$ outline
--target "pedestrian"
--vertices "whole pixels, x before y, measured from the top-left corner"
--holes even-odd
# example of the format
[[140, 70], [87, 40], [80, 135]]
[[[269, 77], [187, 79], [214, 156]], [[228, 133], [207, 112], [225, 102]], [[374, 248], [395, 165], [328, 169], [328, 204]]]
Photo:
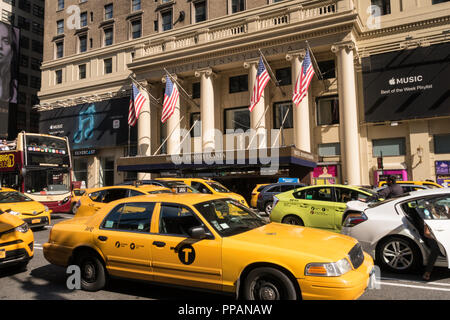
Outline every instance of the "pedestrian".
[[[424, 220], [422, 220], [423, 226], [423, 237], [427, 246], [430, 250], [428, 258], [428, 262], [423, 275], [423, 279], [426, 281], [429, 281], [431, 277], [431, 273], [435, 263], [440, 253], [440, 249], [438, 244]], [[424, 219], [439, 219], [439, 215], [436, 211], [433, 205], [427, 201], [424, 204]]]
[[378, 192], [378, 197], [380, 198], [387, 199], [402, 195], [404, 193], [402, 187], [396, 183], [396, 177], [392, 175], [388, 177], [387, 182], [387, 187], [383, 189]]

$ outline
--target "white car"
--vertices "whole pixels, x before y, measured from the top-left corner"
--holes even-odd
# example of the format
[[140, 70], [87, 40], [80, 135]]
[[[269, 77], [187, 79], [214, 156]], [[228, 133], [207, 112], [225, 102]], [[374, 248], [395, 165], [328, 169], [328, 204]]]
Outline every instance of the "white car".
[[429, 251], [423, 239], [424, 223], [428, 226], [438, 243], [441, 253], [434, 266], [450, 267], [450, 188], [441, 189], [433, 189], [411, 192], [396, 198], [374, 203], [366, 203], [359, 201], [348, 202], [343, 217], [343, 226], [341, 233], [355, 238], [361, 243], [363, 250], [370, 254], [379, 266], [390, 271], [407, 273], [427, 263]]

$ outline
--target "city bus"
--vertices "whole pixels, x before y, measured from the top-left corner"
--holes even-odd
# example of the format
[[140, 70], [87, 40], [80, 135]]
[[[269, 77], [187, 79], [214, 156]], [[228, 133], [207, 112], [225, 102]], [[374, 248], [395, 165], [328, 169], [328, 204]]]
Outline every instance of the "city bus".
[[14, 142], [8, 143], [4, 141], [0, 143], [0, 187], [7, 187], [15, 189], [23, 193], [32, 199], [45, 205], [54, 212], [71, 212], [71, 170], [72, 166], [70, 149], [68, 139], [44, 134], [40, 134], [20, 132]]

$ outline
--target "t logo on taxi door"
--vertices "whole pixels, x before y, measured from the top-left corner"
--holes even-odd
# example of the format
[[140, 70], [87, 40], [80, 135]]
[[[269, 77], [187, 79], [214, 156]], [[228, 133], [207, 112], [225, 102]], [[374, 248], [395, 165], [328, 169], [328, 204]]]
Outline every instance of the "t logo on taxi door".
[[195, 260], [195, 252], [194, 248], [190, 245], [183, 245], [178, 251], [178, 255], [179, 259], [183, 264], [188, 265], [192, 264]]

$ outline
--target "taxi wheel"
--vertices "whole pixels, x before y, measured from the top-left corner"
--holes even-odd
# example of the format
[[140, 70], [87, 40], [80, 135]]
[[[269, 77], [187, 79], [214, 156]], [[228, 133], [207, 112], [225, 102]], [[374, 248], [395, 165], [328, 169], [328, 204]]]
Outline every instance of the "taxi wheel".
[[283, 218], [282, 223], [289, 224], [293, 225], [304, 226], [303, 220], [298, 217], [293, 215], [290, 215]]
[[382, 268], [389, 271], [399, 273], [408, 273], [413, 270], [416, 270], [421, 264], [421, 255], [419, 250], [415, 244], [411, 240], [401, 237], [392, 236], [383, 240], [377, 247], [376, 255], [376, 259]]
[[243, 291], [243, 295], [246, 300], [297, 300], [297, 292], [290, 278], [283, 272], [274, 268], [268, 267], [261, 267], [253, 270], [248, 274], [244, 282]]
[[270, 201], [266, 203], [265, 206], [265, 212], [267, 215], [271, 215], [270, 214], [272, 210], [273, 204], [274, 203]]
[[90, 291], [97, 291], [101, 289], [105, 286], [106, 282], [106, 274], [105, 269], [103, 264], [95, 254], [88, 252], [81, 252], [76, 258], [76, 264], [80, 267], [81, 273], [81, 286], [83, 290]]

